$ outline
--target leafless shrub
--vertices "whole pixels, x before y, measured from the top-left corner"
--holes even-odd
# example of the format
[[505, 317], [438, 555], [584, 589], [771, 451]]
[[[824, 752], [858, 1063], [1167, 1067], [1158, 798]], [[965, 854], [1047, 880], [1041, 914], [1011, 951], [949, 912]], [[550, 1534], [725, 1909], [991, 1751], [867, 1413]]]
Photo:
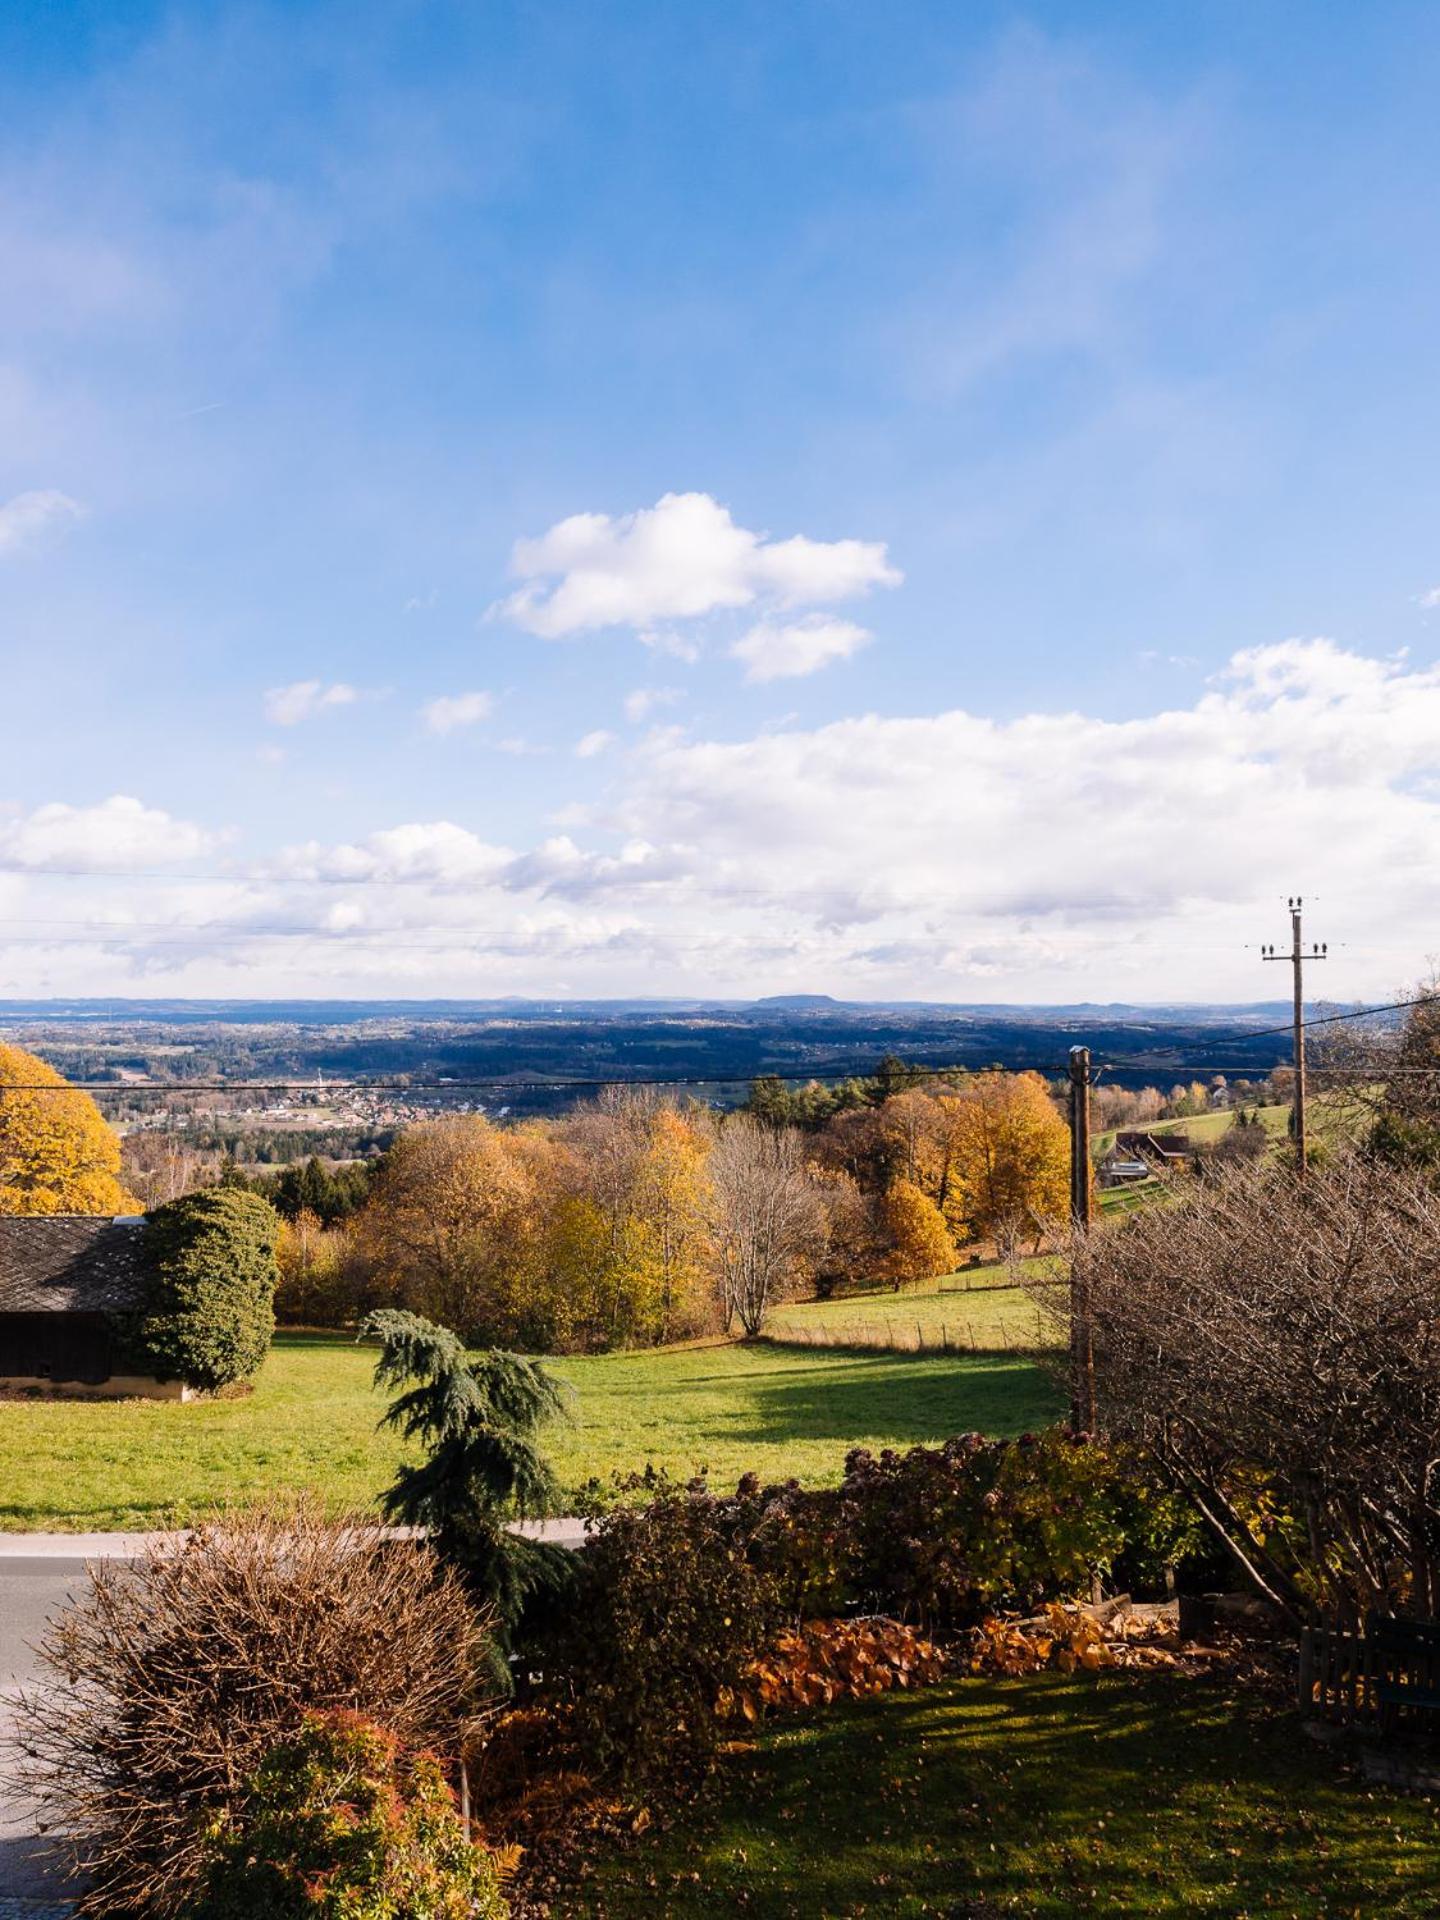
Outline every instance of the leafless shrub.
[[1074, 1250], [1076, 1288], [1091, 1303], [1102, 1425], [1143, 1443], [1167, 1468], [1261, 1588], [1294, 1613], [1316, 1604], [1356, 1614], [1368, 1606], [1400, 1604], [1432, 1616], [1440, 1607], [1440, 1196], [1421, 1174], [1341, 1153], [1301, 1183], [1275, 1163], [1229, 1169], [1166, 1208], [1140, 1213], [1113, 1230], [1093, 1233]]
[[388, 1539], [369, 1522], [332, 1520], [313, 1502], [224, 1516], [198, 1530], [184, 1547], [155, 1542], [138, 1561], [94, 1564], [89, 1591], [50, 1626], [39, 1651], [47, 1678], [20, 1701], [13, 1773], [24, 1789], [40, 1797], [78, 1872], [90, 1881], [78, 1908], [85, 1916], [182, 1913], [204, 1858], [204, 1826], [230, 1805], [267, 1750], [297, 1730], [307, 1709], [359, 1710], [409, 1745], [455, 1749], [460, 1718], [474, 1707], [487, 1635], [458, 1582], [418, 1541]]

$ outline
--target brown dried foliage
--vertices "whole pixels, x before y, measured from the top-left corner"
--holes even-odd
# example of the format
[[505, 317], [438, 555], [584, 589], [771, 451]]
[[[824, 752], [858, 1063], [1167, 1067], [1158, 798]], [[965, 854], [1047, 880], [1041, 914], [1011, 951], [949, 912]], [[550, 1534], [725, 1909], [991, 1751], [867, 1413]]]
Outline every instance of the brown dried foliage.
[[160, 1917], [181, 1913], [204, 1858], [203, 1828], [236, 1800], [268, 1750], [297, 1731], [307, 1709], [360, 1711], [410, 1747], [454, 1751], [462, 1716], [474, 1711], [487, 1634], [458, 1581], [423, 1544], [386, 1538], [372, 1523], [329, 1519], [315, 1502], [226, 1515], [197, 1530], [182, 1548], [157, 1540], [136, 1561], [95, 1563], [88, 1591], [50, 1626], [40, 1649], [46, 1679], [20, 1701], [13, 1773], [45, 1803], [49, 1825], [64, 1836], [73, 1867], [90, 1881], [78, 1908], [83, 1915], [120, 1915], [136, 1908]]
[[847, 1697], [864, 1697], [896, 1689], [933, 1683], [945, 1676], [946, 1653], [912, 1627], [887, 1617], [811, 1621], [780, 1634], [770, 1648], [753, 1662], [740, 1689], [724, 1689], [717, 1708], [721, 1717], [756, 1721], [765, 1709], [807, 1709]]
[[1160, 1669], [1183, 1673], [1208, 1672], [1221, 1655], [1214, 1649], [1188, 1648], [1181, 1643], [1173, 1605], [1132, 1606], [1125, 1600], [1096, 1608], [1052, 1602], [1037, 1616], [1022, 1619], [1011, 1616], [990, 1616], [969, 1632], [966, 1665], [970, 1674], [996, 1674], [1013, 1677], [1049, 1670], [1068, 1674], [1116, 1669]]

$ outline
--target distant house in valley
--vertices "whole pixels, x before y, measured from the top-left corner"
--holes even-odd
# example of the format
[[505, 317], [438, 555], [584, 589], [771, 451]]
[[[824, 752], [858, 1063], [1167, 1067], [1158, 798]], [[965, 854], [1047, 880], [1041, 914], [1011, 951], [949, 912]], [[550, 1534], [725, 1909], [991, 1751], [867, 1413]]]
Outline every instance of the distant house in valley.
[[1193, 1160], [1195, 1150], [1187, 1134], [1167, 1131], [1121, 1131], [1116, 1134], [1115, 1152], [1128, 1159], [1143, 1161], [1152, 1172], [1174, 1171], [1187, 1167]]
[[141, 1304], [145, 1282], [141, 1254], [143, 1217], [47, 1216], [0, 1216], [0, 1390], [181, 1399], [187, 1396], [183, 1385], [127, 1372], [115, 1316]]

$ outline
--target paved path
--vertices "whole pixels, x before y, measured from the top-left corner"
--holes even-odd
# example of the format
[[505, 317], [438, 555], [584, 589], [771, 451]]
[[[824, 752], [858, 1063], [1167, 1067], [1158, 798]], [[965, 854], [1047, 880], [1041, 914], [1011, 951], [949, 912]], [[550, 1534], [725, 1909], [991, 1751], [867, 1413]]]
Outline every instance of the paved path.
[[[19, 1687], [37, 1677], [32, 1650], [50, 1616], [85, 1584], [85, 1560], [72, 1549], [67, 1553], [7, 1551], [0, 1559], [0, 1739], [8, 1736], [12, 1723], [12, 1705]], [[0, 1787], [0, 1920], [49, 1920], [70, 1914], [70, 1905], [59, 1898], [61, 1882], [54, 1866], [46, 1859], [36, 1829], [36, 1809], [12, 1792]], [[11, 1542], [25, 1541], [25, 1536], [6, 1536]]]
[[[84, 1588], [88, 1561], [135, 1558], [149, 1541], [182, 1536], [135, 1533], [49, 1534], [0, 1534], [0, 1740], [10, 1733], [14, 1699], [19, 1688], [39, 1678], [33, 1650], [49, 1619]], [[59, 1882], [54, 1868], [44, 1860], [36, 1830], [35, 1809], [0, 1786], [0, 1920], [58, 1920], [70, 1914], [70, 1905], [59, 1897]], [[519, 1530], [575, 1548], [584, 1538], [584, 1522], [568, 1518], [526, 1524]]]

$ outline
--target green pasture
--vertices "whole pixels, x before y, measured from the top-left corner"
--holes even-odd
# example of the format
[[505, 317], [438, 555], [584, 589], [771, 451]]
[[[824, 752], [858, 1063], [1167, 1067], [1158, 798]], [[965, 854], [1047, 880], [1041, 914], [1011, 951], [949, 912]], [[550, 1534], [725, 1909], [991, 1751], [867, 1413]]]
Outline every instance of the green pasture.
[[[948, 1348], [975, 1352], [1033, 1350], [1054, 1340], [1031, 1295], [1023, 1285], [1005, 1284], [1005, 1269], [995, 1266], [981, 1270], [965, 1270], [922, 1286], [844, 1295], [830, 1300], [787, 1303], [771, 1311], [764, 1329], [768, 1338], [816, 1347], [878, 1348], [918, 1352]], [[1022, 1261], [1025, 1270], [1041, 1274], [1057, 1265], [1052, 1259]]]
[[[839, 1478], [846, 1449], [931, 1443], [963, 1429], [1010, 1435], [1055, 1417], [1061, 1397], [1046, 1371], [1027, 1357], [999, 1352], [921, 1355], [832, 1351], [764, 1344], [723, 1344], [554, 1360], [548, 1364], [573, 1388], [573, 1420], [553, 1430], [550, 1449], [565, 1489], [653, 1464], [685, 1479], [707, 1468], [715, 1485], [727, 1488], [745, 1471], [821, 1485]], [[386, 1402], [370, 1388], [374, 1353], [337, 1336], [280, 1334], [249, 1397], [200, 1403], [11, 1400], [0, 1402], [0, 1530], [149, 1529], [184, 1523], [209, 1508], [277, 1492], [316, 1491], [336, 1508], [368, 1504], [390, 1480], [401, 1449], [393, 1434], [376, 1430]]]

